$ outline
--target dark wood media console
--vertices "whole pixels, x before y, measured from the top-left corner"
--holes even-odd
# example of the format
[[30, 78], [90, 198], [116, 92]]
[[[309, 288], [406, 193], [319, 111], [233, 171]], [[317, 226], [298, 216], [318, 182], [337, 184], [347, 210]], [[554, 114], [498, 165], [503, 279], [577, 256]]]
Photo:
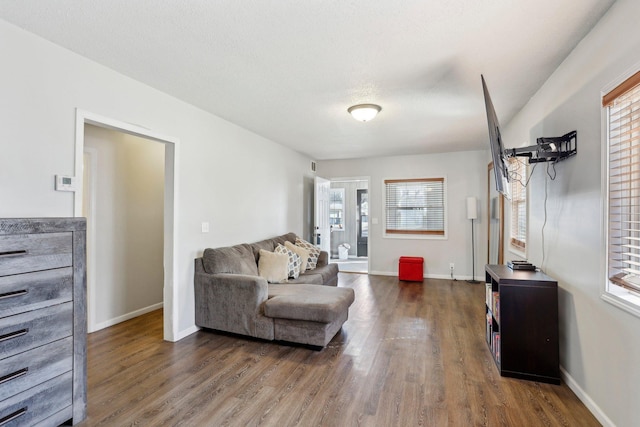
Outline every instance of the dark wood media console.
[[486, 336], [488, 344], [501, 376], [511, 377], [560, 385], [559, 356], [558, 305], [557, 281], [540, 272], [532, 271], [514, 271], [504, 265], [486, 265]]

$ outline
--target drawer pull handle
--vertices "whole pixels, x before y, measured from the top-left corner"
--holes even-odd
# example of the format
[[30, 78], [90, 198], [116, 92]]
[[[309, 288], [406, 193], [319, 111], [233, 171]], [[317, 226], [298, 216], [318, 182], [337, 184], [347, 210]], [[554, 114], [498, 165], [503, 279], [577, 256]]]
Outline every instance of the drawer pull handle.
[[0, 377], [0, 385], [10, 381], [21, 377], [27, 374], [28, 372], [28, 367], [19, 370], [13, 373]]
[[27, 255], [27, 250], [16, 250], [14, 251], [6, 251], [0, 252], [0, 257], [14, 257]]
[[1, 342], [15, 338], [25, 335], [29, 332], [29, 331], [30, 330], [27, 328], [20, 330], [3, 335], [0, 336], [0, 342]]
[[21, 290], [17, 291], [14, 291], [0, 294], [0, 300], [15, 297], [22, 296], [28, 294], [28, 290]]
[[1, 426], [5, 425], [23, 415], [27, 413], [28, 407], [24, 407], [0, 419], [0, 426]]

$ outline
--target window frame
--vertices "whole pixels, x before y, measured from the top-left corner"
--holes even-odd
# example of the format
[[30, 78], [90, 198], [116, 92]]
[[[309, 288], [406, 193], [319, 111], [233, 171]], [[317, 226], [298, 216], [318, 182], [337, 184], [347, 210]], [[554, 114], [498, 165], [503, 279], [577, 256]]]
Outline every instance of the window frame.
[[[382, 212], [382, 227], [383, 238], [400, 239], [423, 239], [444, 240], [448, 239], [448, 212], [447, 181], [447, 177], [443, 174], [442, 176], [413, 178], [386, 178], [382, 180], [382, 193], [383, 197]], [[442, 181], [443, 207], [443, 230], [436, 233], [425, 230], [421, 230], [417, 232], [413, 232], [410, 230], [398, 232], [389, 232], [387, 229], [387, 183], [392, 182], [419, 182], [424, 181], [430, 182], [437, 181]]]
[[[510, 224], [509, 247], [510, 251], [526, 258], [526, 242], [528, 234], [528, 188], [526, 184], [528, 177], [528, 166], [526, 162], [516, 157], [509, 159], [510, 167], [509, 166], [511, 192], [510, 209]], [[520, 218], [520, 204], [524, 204], [524, 230], [519, 230]], [[521, 231], [523, 236], [519, 235]], [[523, 241], [520, 237], [524, 237]]]
[[[345, 188], [339, 187], [341, 188], [330, 188], [329, 197], [329, 219], [330, 227], [332, 232], [339, 231], [345, 231], [346, 226], [345, 221], [345, 199], [346, 193]], [[333, 193], [341, 193], [342, 207], [341, 209], [333, 209], [332, 206], [333, 201], [332, 198]], [[342, 214], [338, 217], [341, 219], [341, 227], [339, 228], [334, 227], [334, 224], [331, 223], [332, 217], [332, 211], [340, 211]]]
[[[640, 83], [640, 63], [638, 63], [617, 79], [601, 90], [601, 103], [602, 157], [601, 169], [602, 173], [601, 193], [602, 197], [601, 201], [603, 216], [602, 237], [603, 241], [601, 273], [602, 281], [601, 298], [605, 301], [635, 316], [640, 318], [640, 292], [632, 291], [611, 281], [609, 276], [610, 266], [610, 196], [610, 150], [609, 107], [612, 101]], [[629, 81], [636, 81], [634, 85], [629, 85]]]

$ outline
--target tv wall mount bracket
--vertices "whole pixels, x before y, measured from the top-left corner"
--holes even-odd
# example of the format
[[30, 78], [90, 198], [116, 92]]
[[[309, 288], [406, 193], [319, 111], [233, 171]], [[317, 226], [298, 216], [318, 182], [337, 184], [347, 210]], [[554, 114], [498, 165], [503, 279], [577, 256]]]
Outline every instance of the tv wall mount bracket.
[[531, 146], [504, 150], [504, 154], [506, 158], [517, 157], [528, 157], [528, 164], [543, 162], [558, 162], [577, 154], [577, 131], [572, 131], [560, 137], [541, 137], [536, 140], [537, 144]]

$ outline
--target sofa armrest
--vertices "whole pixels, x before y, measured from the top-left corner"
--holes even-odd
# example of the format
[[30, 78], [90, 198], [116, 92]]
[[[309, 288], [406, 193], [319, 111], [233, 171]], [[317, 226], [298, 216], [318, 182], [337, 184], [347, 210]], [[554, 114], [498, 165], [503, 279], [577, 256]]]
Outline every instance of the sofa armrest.
[[317, 266], [323, 266], [328, 265], [329, 261], [328, 251], [321, 251], [318, 257], [317, 264]]
[[269, 337], [274, 332], [264, 325], [263, 304], [268, 298], [268, 284], [264, 278], [257, 276], [234, 274], [209, 274], [196, 270], [194, 278], [195, 296], [195, 318], [197, 326], [268, 339], [274, 339]]

